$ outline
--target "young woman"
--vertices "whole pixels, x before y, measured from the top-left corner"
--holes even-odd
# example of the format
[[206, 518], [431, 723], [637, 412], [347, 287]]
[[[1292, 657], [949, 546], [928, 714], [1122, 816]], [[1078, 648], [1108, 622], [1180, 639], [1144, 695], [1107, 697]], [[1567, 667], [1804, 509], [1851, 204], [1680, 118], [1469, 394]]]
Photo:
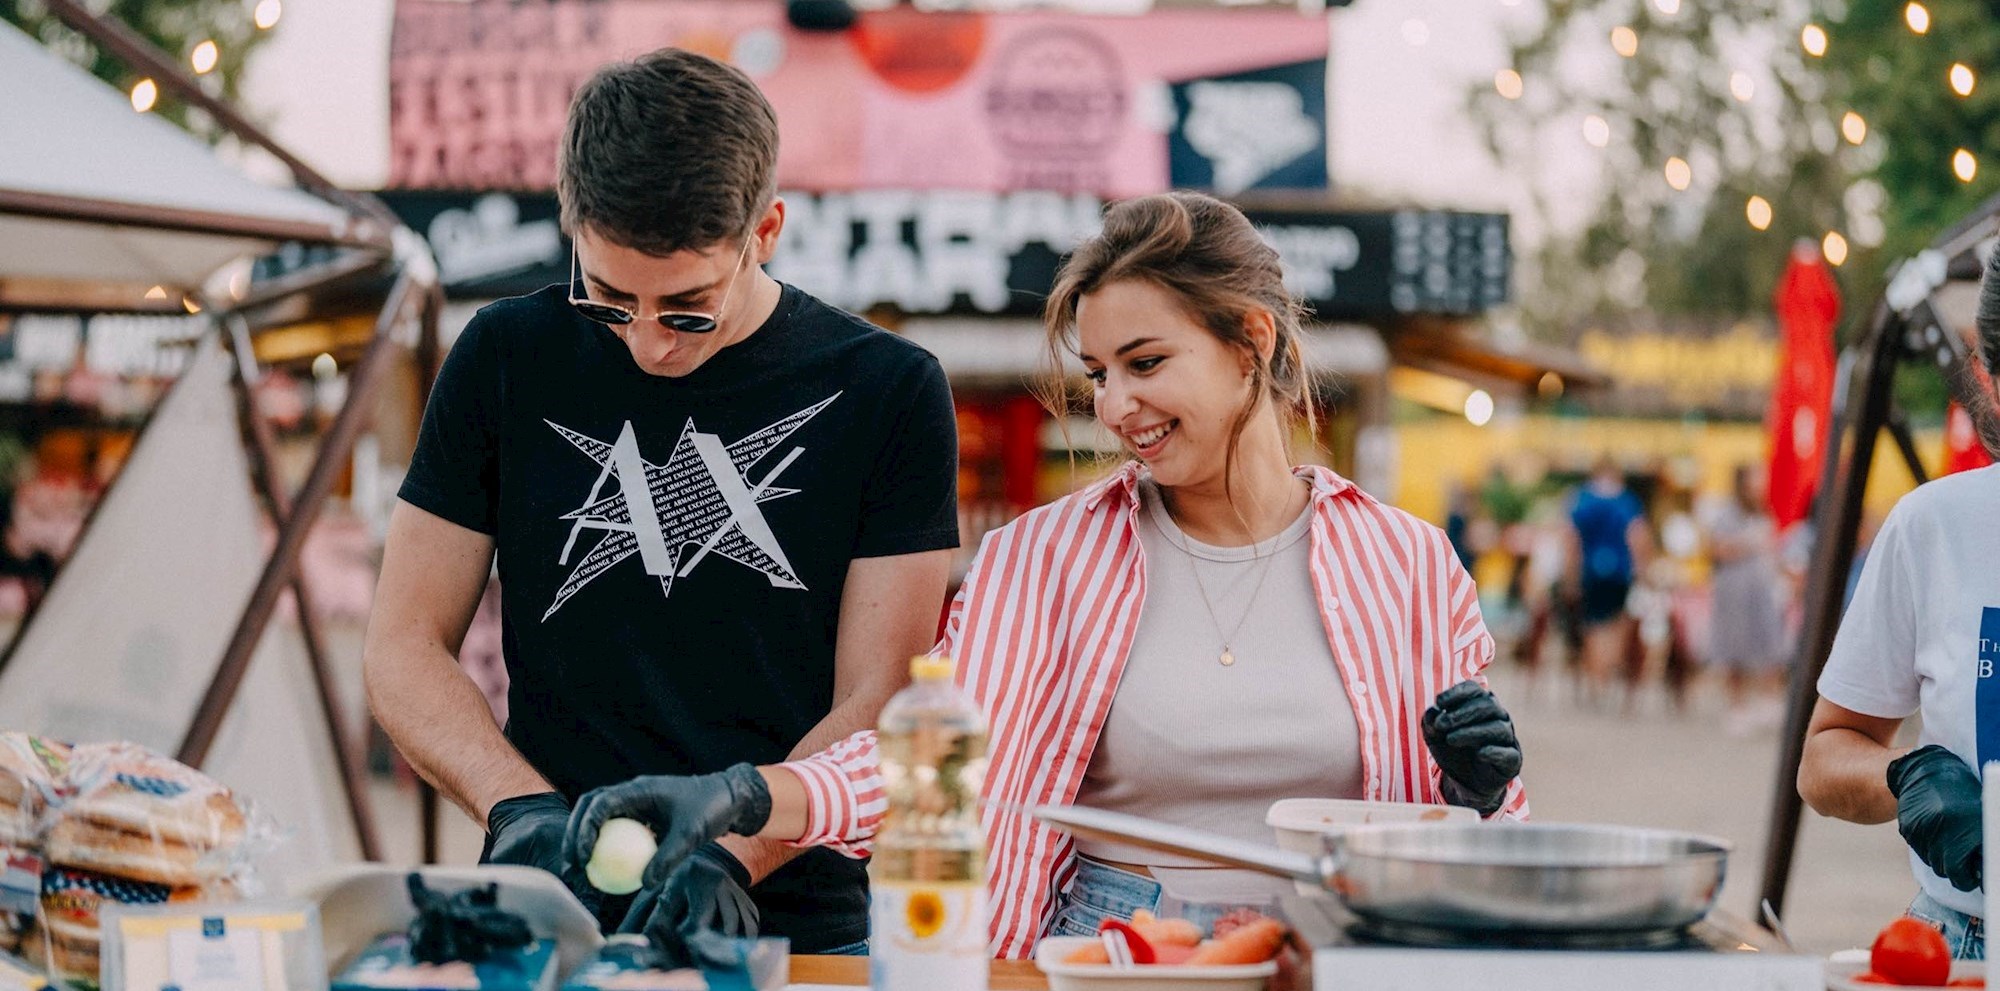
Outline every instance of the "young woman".
[[[1051, 352], [1081, 359], [1100, 421], [1134, 456], [1110, 478], [1027, 514], [988, 536], [951, 608], [939, 652], [958, 659], [958, 681], [985, 711], [991, 730], [985, 813], [992, 948], [998, 957], [1026, 957], [1046, 932], [1093, 932], [1100, 918], [1177, 900], [1207, 904], [1266, 903], [1278, 889], [1264, 880], [1112, 845], [1080, 844], [1032, 819], [1032, 806], [1075, 802], [1269, 842], [1263, 814], [1275, 799], [1308, 796], [1465, 805], [1491, 817], [1524, 818], [1519, 746], [1509, 717], [1479, 680], [1494, 651], [1471, 582], [1441, 531], [1375, 500], [1324, 467], [1291, 467], [1285, 446], [1291, 422], [1308, 405], [1298, 306], [1285, 290], [1278, 257], [1237, 209], [1204, 195], [1168, 194], [1124, 202], [1109, 209], [1103, 230], [1069, 258], [1046, 309]], [[583, 859], [603, 818], [636, 815], [668, 834], [651, 884], [691, 845], [725, 829], [862, 852], [883, 812], [872, 741], [865, 733], [811, 759], [726, 779], [641, 779], [585, 799], [571, 825], [571, 856]]]

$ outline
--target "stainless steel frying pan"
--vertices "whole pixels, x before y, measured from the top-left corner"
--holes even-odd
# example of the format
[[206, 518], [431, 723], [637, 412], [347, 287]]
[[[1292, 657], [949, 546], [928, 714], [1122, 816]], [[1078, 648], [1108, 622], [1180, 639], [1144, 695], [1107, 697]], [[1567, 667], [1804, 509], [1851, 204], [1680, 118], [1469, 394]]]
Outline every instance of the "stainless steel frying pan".
[[1614, 826], [1519, 824], [1396, 824], [1361, 826], [1329, 834], [1322, 856], [1300, 854], [1131, 816], [1078, 807], [1043, 806], [1034, 812], [1038, 819], [1076, 835], [1117, 841], [1324, 886], [1365, 922], [1477, 933], [1528, 932], [1547, 934], [1645, 932], [1684, 928], [1700, 920], [1713, 906], [1724, 880], [1729, 843], [1692, 834]]

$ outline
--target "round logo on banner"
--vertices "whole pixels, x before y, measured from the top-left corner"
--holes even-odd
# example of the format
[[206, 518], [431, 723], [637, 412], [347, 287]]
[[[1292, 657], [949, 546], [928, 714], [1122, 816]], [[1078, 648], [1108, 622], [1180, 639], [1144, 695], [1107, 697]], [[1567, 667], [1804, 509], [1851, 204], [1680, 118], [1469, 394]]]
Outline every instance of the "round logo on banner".
[[987, 90], [986, 113], [998, 138], [1014, 154], [1088, 157], [1106, 152], [1119, 136], [1127, 112], [1127, 90], [1124, 69], [1114, 48], [1102, 38], [1086, 30], [1064, 26], [1033, 29], [1015, 36], [998, 55]]
[[964, 80], [979, 59], [987, 34], [987, 18], [983, 14], [957, 12], [922, 13], [900, 9], [863, 13], [849, 34], [858, 55], [876, 76], [894, 89], [920, 94], [942, 91]]

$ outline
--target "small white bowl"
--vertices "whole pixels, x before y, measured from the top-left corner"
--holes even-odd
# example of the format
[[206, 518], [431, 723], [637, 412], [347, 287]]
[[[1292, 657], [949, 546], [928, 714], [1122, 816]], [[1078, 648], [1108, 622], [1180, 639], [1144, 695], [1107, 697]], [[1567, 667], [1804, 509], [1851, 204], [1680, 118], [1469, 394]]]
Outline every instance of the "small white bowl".
[[1263, 991], [1269, 978], [1278, 972], [1276, 960], [1252, 965], [1208, 966], [1170, 965], [1141, 965], [1123, 971], [1104, 964], [1065, 964], [1062, 960], [1082, 947], [1095, 944], [1097, 940], [1086, 937], [1050, 936], [1038, 944], [1035, 960], [1037, 967], [1048, 976], [1052, 991], [1225, 991]]
[[[1296, 798], [1278, 801], [1269, 807], [1265, 823], [1275, 831], [1277, 845], [1284, 850], [1316, 856], [1324, 852], [1323, 837], [1346, 827], [1379, 823], [1426, 822], [1477, 822], [1479, 816], [1471, 809], [1446, 805], [1329, 799]], [[1325, 896], [1326, 892], [1317, 886], [1298, 881], [1295, 888], [1303, 896]]]

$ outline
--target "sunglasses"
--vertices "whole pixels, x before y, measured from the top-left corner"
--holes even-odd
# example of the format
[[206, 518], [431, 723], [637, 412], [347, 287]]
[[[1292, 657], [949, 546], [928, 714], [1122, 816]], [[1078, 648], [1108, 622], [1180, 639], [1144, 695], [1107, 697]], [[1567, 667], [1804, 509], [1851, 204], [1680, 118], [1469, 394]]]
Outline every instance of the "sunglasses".
[[[715, 313], [711, 314], [692, 311], [665, 311], [653, 317], [665, 327], [680, 333], [707, 334], [715, 331], [748, 251], [750, 239], [746, 237]], [[636, 312], [620, 306], [577, 297], [574, 290], [578, 283], [579, 266], [575, 246], [572, 242], [571, 292], [568, 301], [575, 310], [588, 319], [611, 326], [627, 326], [641, 319]]]

